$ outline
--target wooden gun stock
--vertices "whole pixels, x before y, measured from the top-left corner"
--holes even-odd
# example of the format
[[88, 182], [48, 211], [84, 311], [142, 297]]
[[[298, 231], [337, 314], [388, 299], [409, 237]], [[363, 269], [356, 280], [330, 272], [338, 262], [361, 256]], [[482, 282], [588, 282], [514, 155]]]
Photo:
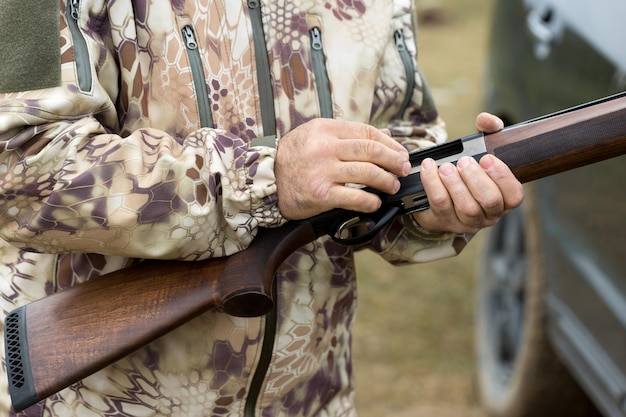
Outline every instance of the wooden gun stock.
[[288, 255], [317, 237], [309, 222], [290, 222], [279, 229], [261, 229], [248, 250], [227, 257], [198, 262], [168, 261], [144, 261], [128, 268], [98, 277], [14, 310], [5, 319], [5, 346], [10, 392], [14, 410], [22, 410], [122, 358], [208, 310], [219, 309], [236, 316], [260, 316], [272, 309], [271, 287], [275, 271]]
[[[280, 228], [260, 230], [250, 248], [227, 258], [217, 258], [202, 262], [144, 261], [132, 267], [97, 278], [19, 308], [10, 313], [5, 322], [5, 340], [9, 386], [14, 408], [21, 410], [111, 364], [204, 312], [216, 308], [237, 316], [256, 316], [264, 314], [272, 308], [271, 289], [274, 274], [282, 262], [297, 249], [332, 230], [334, 212], [305, 221], [291, 222]], [[510, 127], [483, 137], [485, 153], [495, 154], [509, 165], [520, 181], [525, 182], [561, 172], [626, 153], [626, 95], [622, 94]]]

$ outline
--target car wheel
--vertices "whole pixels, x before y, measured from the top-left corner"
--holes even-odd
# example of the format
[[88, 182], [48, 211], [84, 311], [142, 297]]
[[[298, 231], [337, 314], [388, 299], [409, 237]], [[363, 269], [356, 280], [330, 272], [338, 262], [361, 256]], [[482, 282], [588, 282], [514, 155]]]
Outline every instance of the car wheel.
[[478, 390], [481, 403], [488, 415], [494, 417], [557, 417], [561, 416], [578, 417], [596, 415], [594, 407], [557, 358], [548, 341], [544, 326], [546, 311], [543, 297], [547, 274], [536, 206], [531, 188], [527, 186], [525, 202], [521, 207], [512, 211], [488, 232], [477, 283], [476, 332]]

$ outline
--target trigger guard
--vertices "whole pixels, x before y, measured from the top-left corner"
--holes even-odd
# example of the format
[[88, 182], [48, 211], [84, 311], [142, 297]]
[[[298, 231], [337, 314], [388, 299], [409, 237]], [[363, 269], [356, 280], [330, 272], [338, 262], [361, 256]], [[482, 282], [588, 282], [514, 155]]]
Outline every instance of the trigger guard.
[[346, 245], [354, 246], [364, 244], [368, 242], [373, 239], [375, 235], [379, 233], [386, 224], [390, 222], [393, 218], [401, 212], [401, 207], [397, 206], [392, 206], [384, 213], [370, 230], [363, 234], [354, 237], [344, 238], [338, 237], [333, 235], [331, 236], [332, 240], [338, 243]]

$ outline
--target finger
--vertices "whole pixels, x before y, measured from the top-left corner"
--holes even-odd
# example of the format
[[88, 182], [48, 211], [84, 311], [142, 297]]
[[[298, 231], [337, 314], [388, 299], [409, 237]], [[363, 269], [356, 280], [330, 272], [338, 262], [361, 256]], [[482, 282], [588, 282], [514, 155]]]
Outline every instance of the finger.
[[352, 183], [367, 186], [389, 194], [396, 194], [400, 188], [400, 182], [397, 176], [373, 164], [364, 162], [348, 162], [346, 163], [341, 163], [338, 169], [339, 176], [335, 182], [341, 184]]
[[453, 204], [452, 199], [439, 173], [439, 171], [435, 161], [427, 157], [421, 164], [420, 173], [421, 180], [424, 187], [425, 192], [428, 197], [430, 209], [436, 216], [440, 216], [446, 213], [453, 211]]
[[375, 194], [359, 188], [337, 185], [330, 188], [328, 192], [327, 199], [329, 205], [328, 209], [335, 208], [339, 208], [366, 213], [370, 213], [379, 209], [382, 203], [381, 199]]
[[486, 112], [482, 112], [477, 116], [476, 121], [476, 130], [480, 132], [485, 132], [490, 133], [495, 132], [501, 130], [504, 126], [504, 122], [496, 116]]
[[483, 213], [485, 218], [490, 219], [495, 219], [500, 217], [505, 209], [505, 205], [501, 189], [474, 158], [464, 157], [458, 161], [457, 166], [458, 171], [466, 186], [472, 198], [475, 199]]
[[377, 141], [369, 140], [347, 139], [338, 142], [336, 151], [336, 155], [339, 160], [347, 162], [366, 162], [382, 168], [398, 176], [406, 176], [410, 172], [411, 166], [409, 159], [408, 152], [404, 149], [400, 151], [390, 148]]
[[457, 233], [463, 233], [474, 230], [462, 224], [456, 214], [452, 199], [441, 177], [439, 169], [434, 160], [427, 158], [422, 162], [420, 172], [421, 180], [428, 198], [430, 207], [428, 210], [413, 213], [419, 224], [427, 230], [434, 231], [449, 231]]
[[460, 174], [458, 169], [452, 163], [443, 163], [439, 169], [439, 173], [442, 181], [446, 188], [452, 201], [455, 213], [460, 222], [473, 228], [478, 228], [483, 222], [485, 215], [481, 206], [472, 193], [467, 184]]
[[323, 123], [333, 124], [326, 127], [332, 130], [338, 139], [361, 139], [374, 141], [378, 142], [387, 147], [395, 150], [399, 152], [407, 152], [405, 148], [397, 141], [391, 137], [388, 130], [382, 130], [363, 123], [347, 121], [340, 121], [329, 119], [323, 119]]
[[356, 132], [357, 134], [356, 138], [361, 138], [374, 141], [379, 143], [385, 146], [398, 152], [404, 152], [409, 153], [404, 146], [403, 146], [390, 135], [390, 131], [386, 130], [377, 129], [370, 125], [364, 124], [359, 124], [361, 130]]
[[486, 155], [480, 159], [480, 165], [484, 170], [497, 185], [503, 197], [504, 207], [505, 210], [509, 210], [518, 206], [523, 200], [523, 189], [522, 185], [513, 174], [508, 166], [503, 161], [492, 155]]

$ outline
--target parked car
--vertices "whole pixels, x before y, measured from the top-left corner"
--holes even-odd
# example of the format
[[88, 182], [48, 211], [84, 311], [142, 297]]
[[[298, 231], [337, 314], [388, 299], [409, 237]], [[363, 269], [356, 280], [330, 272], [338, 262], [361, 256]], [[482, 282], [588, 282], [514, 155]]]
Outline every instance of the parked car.
[[[489, 416], [508, 417], [531, 416], [535, 417], [582, 416], [626, 417], [626, 156], [613, 159], [527, 184], [525, 202], [488, 232], [477, 278], [476, 339], [478, 388], [482, 405]], [[495, 4], [487, 76], [486, 108], [510, 123], [519, 122], [626, 90], [626, 0], [496, 0]]]

